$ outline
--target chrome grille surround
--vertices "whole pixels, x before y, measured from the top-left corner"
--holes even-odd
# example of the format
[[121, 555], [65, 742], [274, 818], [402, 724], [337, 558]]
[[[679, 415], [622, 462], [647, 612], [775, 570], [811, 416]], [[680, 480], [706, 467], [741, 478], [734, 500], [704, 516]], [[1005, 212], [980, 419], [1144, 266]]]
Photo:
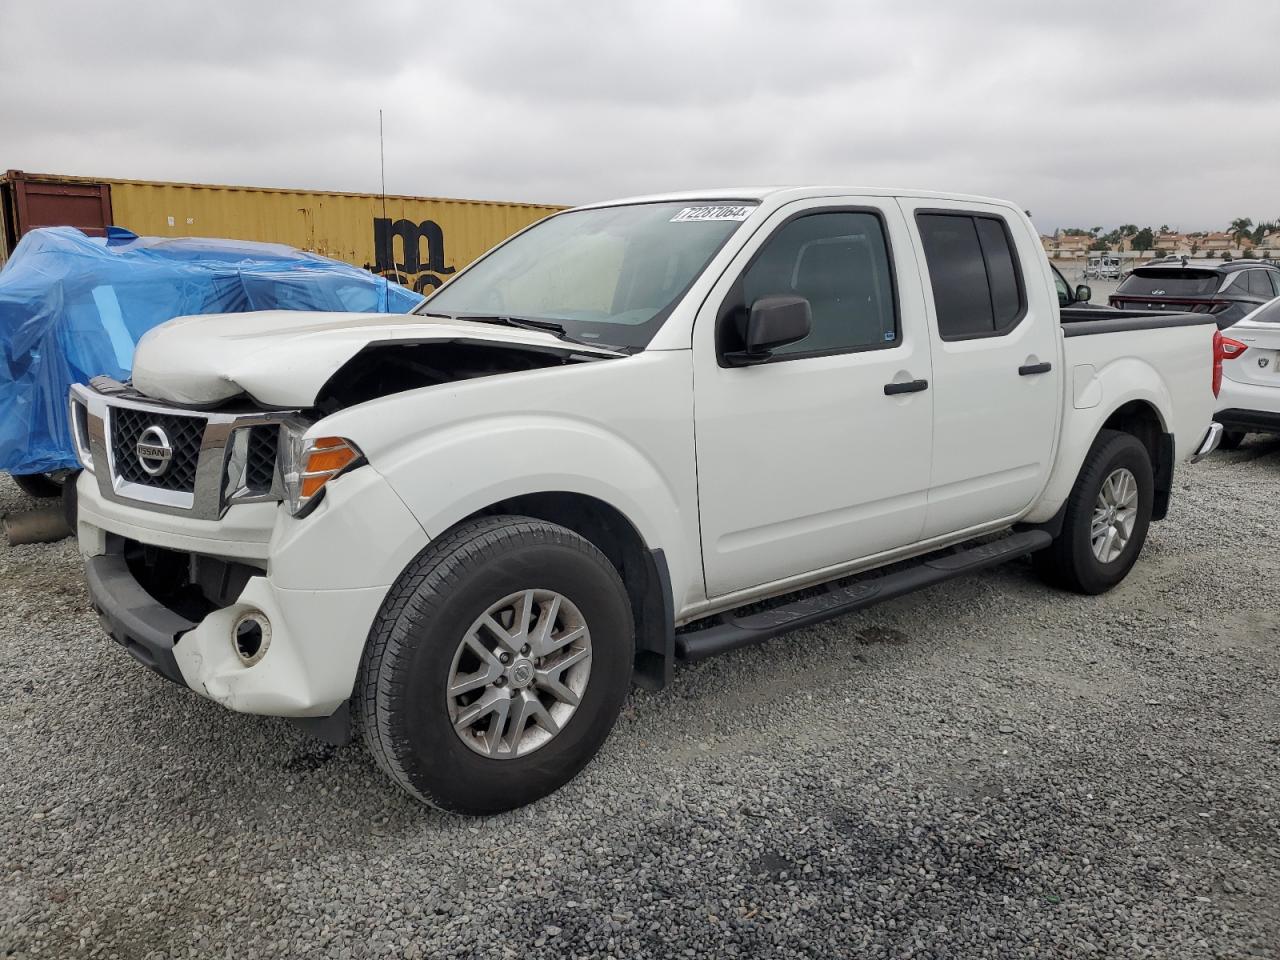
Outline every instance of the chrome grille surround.
[[[281, 501], [285, 495], [278, 462], [279, 434], [288, 425], [300, 428], [305, 425], [296, 411], [200, 411], [142, 398], [120, 383], [96, 377], [92, 386], [77, 384], [71, 388], [71, 402], [84, 405], [89, 447], [100, 493], [109, 500], [158, 512], [217, 521], [235, 503]], [[127, 424], [126, 429], [139, 434], [152, 424], [176, 428], [173, 475], [152, 478], [125, 461], [129, 454], [127, 437], [112, 436], [117, 424]]]

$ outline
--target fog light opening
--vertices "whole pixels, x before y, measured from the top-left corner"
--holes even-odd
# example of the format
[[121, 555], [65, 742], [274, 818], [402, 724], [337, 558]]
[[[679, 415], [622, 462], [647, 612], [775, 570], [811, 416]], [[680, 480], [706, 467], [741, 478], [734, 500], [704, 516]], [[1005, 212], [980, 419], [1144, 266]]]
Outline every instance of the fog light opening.
[[238, 658], [244, 666], [252, 666], [261, 660], [268, 648], [271, 636], [271, 629], [269, 621], [265, 615], [257, 611], [250, 611], [241, 615], [234, 623], [231, 633], [233, 647]]

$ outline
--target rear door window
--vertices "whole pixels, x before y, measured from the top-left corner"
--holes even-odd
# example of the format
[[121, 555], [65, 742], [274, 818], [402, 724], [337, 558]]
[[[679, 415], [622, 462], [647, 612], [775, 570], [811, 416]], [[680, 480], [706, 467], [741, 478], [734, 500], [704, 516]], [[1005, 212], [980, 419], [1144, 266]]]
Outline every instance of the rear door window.
[[917, 222], [929, 271], [940, 338], [947, 340], [966, 339], [1004, 334], [1013, 328], [1025, 313], [1026, 305], [1019, 266], [1005, 222], [1000, 217], [949, 213], [917, 213]]

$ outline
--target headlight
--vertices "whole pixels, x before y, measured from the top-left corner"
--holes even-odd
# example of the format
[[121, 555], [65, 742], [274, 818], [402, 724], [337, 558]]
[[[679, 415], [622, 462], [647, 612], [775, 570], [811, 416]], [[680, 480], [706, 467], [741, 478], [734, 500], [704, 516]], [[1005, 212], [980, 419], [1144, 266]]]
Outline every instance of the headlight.
[[69, 408], [71, 430], [77, 456], [84, 469], [92, 473], [94, 468], [89, 440], [88, 419], [88, 406], [72, 395]]
[[300, 433], [288, 429], [284, 435], [286, 440], [281, 461], [283, 482], [291, 515], [302, 516], [319, 501], [327, 482], [363, 462], [363, 455], [353, 442], [341, 437], [327, 437], [307, 438]]

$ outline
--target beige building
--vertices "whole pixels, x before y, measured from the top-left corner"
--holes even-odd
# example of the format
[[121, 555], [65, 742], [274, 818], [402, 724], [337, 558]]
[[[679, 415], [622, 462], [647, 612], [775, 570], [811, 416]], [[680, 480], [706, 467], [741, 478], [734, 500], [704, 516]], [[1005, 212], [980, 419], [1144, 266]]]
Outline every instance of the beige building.
[[1041, 243], [1049, 257], [1056, 259], [1061, 258], [1077, 258], [1086, 256], [1090, 245], [1094, 242], [1095, 238], [1089, 235], [1067, 235], [1057, 231], [1053, 237], [1041, 235]]

